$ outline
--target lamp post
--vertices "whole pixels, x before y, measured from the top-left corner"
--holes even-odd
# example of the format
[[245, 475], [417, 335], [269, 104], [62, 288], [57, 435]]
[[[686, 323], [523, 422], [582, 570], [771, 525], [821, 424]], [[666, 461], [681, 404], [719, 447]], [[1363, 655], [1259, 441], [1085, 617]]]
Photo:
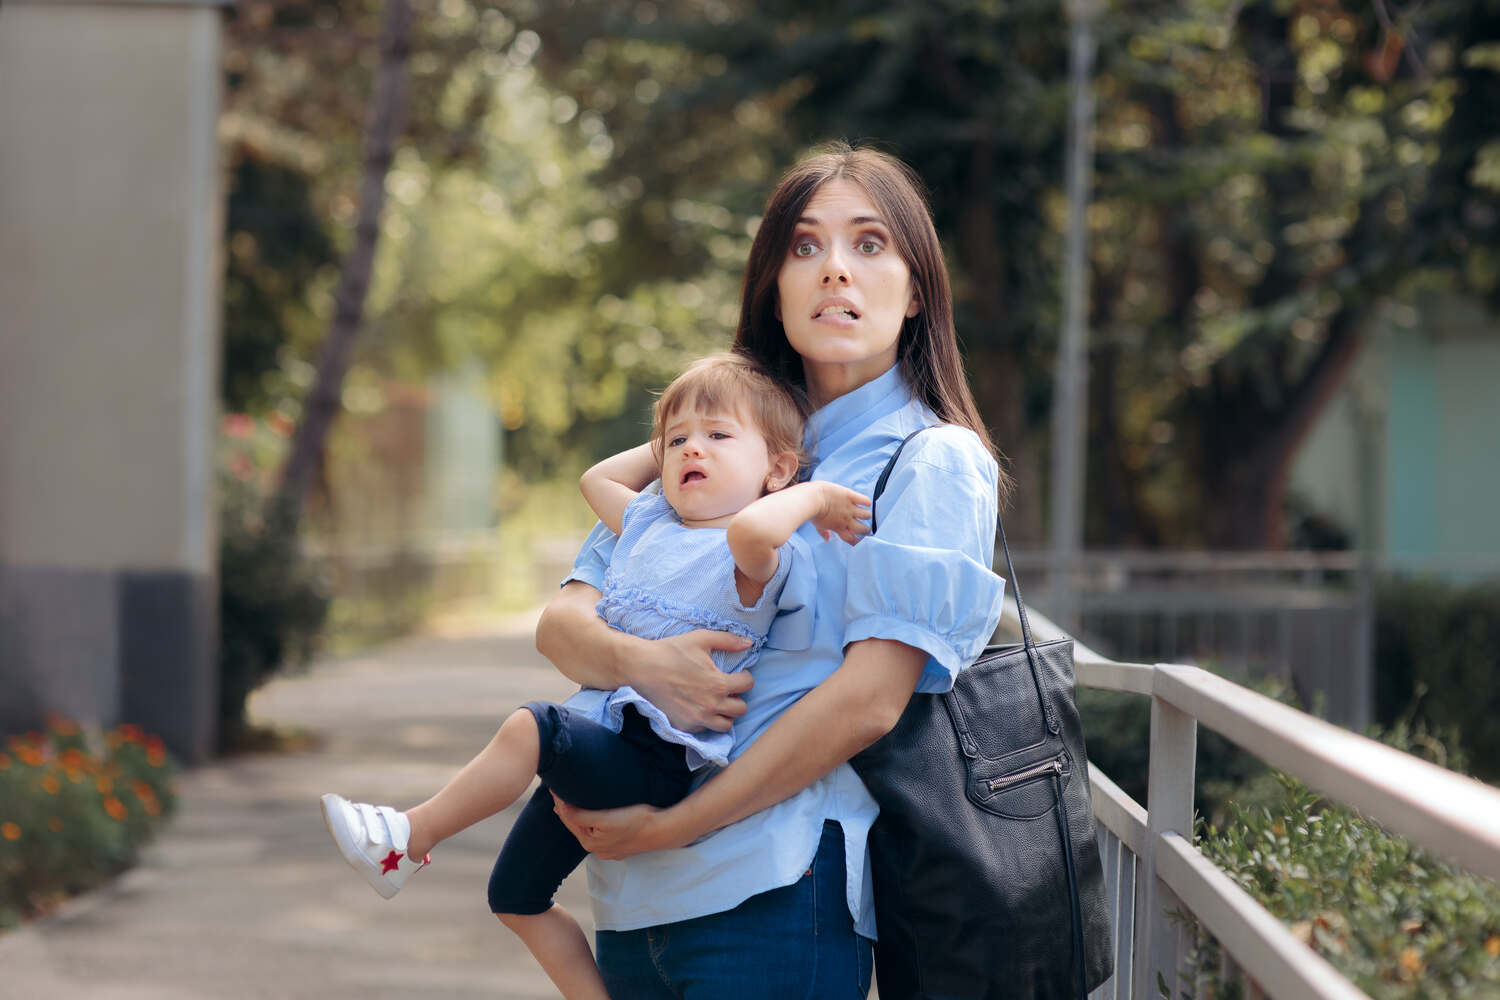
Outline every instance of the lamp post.
[[1087, 415], [1088, 208], [1091, 192], [1095, 104], [1091, 80], [1096, 48], [1092, 25], [1097, 12], [1096, 0], [1068, 0], [1067, 8], [1071, 24], [1070, 67], [1070, 110], [1066, 163], [1068, 214], [1065, 248], [1063, 321], [1057, 359], [1053, 405], [1049, 532], [1050, 561], [1048, 614], [1062, 627], [1073, 633], [1078, 627], [1078, 603], [1075, 576], [1082, 547]]

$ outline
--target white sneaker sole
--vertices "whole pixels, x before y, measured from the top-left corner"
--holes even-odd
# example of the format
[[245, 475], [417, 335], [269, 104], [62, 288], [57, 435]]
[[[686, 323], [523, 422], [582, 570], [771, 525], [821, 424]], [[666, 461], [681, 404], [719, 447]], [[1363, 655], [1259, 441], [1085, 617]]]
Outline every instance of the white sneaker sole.
[[326, 827], [346, 861], [351, 867], [363, 876], [366, 881], [382, 898], [390, 899], [399, 891], [399, 887], [390, 884], [379, 867], [362, 852], [356, 842], [355, 835], [346, 824], [343, 811], [338, 805], [339, 796], [327, 792], [319, 800]]

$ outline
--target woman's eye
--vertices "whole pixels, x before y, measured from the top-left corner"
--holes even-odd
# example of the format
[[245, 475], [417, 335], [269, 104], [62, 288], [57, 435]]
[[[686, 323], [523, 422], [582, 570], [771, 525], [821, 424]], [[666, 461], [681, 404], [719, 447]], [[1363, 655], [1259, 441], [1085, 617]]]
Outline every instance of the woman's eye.
[[866, 238], [859, 241], [856, 245], [856, 249], [863, 254], [874, 254], [879, 252], [883, 249], [883, 245], [877, 240], [870, 238]]
[[810, 241], [802, 241], [795, 244], [793, 248], [793, 256], [806, 257], [813, 255], [816, 250], [816, 246]]

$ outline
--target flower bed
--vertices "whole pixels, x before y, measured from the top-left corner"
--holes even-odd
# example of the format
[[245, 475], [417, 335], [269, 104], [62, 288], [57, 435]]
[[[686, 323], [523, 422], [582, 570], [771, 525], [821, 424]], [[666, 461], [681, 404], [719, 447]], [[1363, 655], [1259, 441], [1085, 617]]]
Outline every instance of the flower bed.
[[171, 781], [176, 768], [160, 739], [128, 724], [104, 733], [91, 733], [64, 719], [51, 719], [45, 731], [10, 737], [0, 754], [0, 928], [50, 909], [67, 896], [89, 889], [132, 865], [176, 804]]

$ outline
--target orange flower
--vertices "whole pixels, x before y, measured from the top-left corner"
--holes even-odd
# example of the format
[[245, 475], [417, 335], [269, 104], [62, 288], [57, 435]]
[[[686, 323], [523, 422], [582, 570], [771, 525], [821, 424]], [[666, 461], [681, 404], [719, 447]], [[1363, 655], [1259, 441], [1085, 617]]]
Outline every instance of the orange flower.
[[1409, 946], [1400, 953], [1399, 962], [1402, 973], [1407, 977], [1415, 977], [1421, 974], [1425, 967], [1425, 963], [1416, 949]]
[[75, 770], [83, 767], [85, 763], [85, 758], [83, 753], [77, 748], [69, 748], [62, 753], [59, 757], [59, 762], [66, 768]]
[[74, 735], [79, 731], [79, 727], [68, 719], [56, 714], [48, 713], [46, 721], [49, 728], [58, 735]]
[[108, 777], [99, 777], [95, 783], [96, 789], [101, 795], [108, 794], [112, 791], [112, 783]]
[[129, 812], [121, 801], [117, 798], [111, 796], [105, 799], [104, 806], [106, 813], [112, 818], [118, 821], [123, 820]]
[[1491, 934], [1487, 939], [1484, 945], [1485, 952], [1491, 957], [1500, 957], [1500, 934]]
[[147, 755], [147, 761], [150, 766], [158, 768], [162, 766], [165, 762], [165, 752], [159, 747], [148, 750]]
[[48, 823], [48, 828], [54, 833], [61, 833], [64, 828], [64, 825], [60, 817], [54, 816], [49, 818]]
[[49, 794], [55, 795], [59, 792], [61, 787], [60, 783], [54, 775], [49, 774], [44, 777], [41, 782], [42, 789]]
[[21, 835], [21, 830], [18, 824], [11, 821], [7, 821], [0, 825], [0, 835], [6, 839], [11, 841], [15, 841], [19, 839]]

